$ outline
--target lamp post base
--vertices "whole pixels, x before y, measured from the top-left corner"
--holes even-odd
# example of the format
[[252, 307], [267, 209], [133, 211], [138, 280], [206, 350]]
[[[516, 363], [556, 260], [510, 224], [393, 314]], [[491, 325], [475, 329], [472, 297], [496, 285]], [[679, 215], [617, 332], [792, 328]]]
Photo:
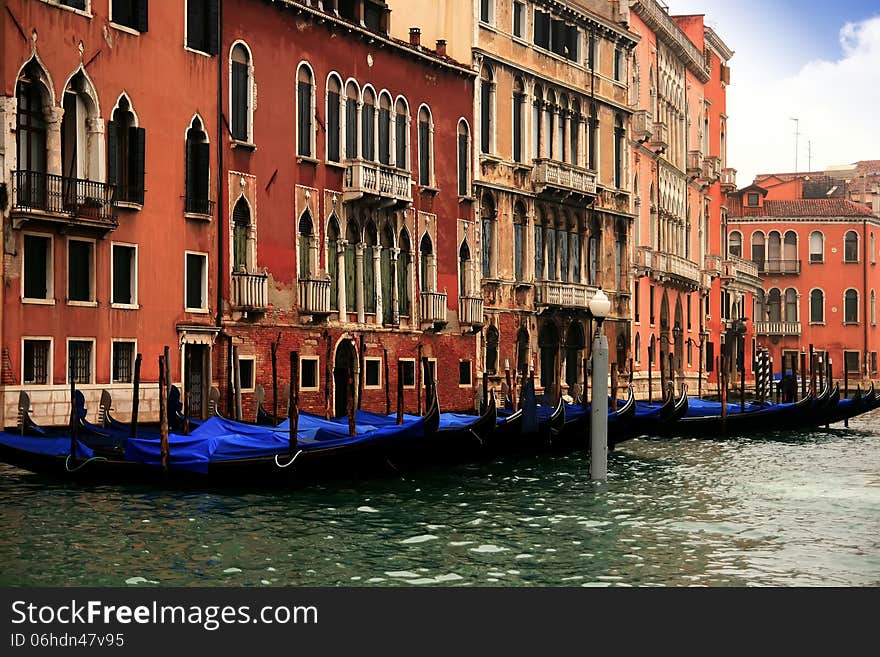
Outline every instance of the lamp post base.
[[592, 391], [591, 414], [591, 481], [605, 481], [607, 477], [608, 431], [608, 383], [609, 355], [607, 338], [602, 331], [601, 322], [597, 328], [592, 347]]

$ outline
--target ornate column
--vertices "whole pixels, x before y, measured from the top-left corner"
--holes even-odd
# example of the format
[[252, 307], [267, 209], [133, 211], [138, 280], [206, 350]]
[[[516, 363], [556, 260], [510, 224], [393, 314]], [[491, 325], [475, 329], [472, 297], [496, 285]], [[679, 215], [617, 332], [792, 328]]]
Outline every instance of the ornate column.
[[87, 118], [86, 124], [87, 130], [87, 158], [86, 177], [95, 180], [102, 182], [106, 182], [106, 149], [104, 146], [104, 140], [105, 124], [103, 119], [99, 117]]
[[338, 239], [336, 243], [337, 273], [337, 287], [338, 313], [339, 321], [343, 323], [347, 322], [346, 293], [345, 249], [348, 243], [345, 239]]
[[46, 127], [46, 147], [47, 151], [46, 170], [48, 174], [58, 175], [62, 175], [61, 144], [61, 126], [64, 112], [63, 108], [47, 105], [43, 107], [43, 112], [47, 122]]
[[400, 320], [399, 305], [399, 297], [397, 275], [398, 260], [400, 252], [399, 248], [395, 247], [391, 249], [391, 285], [392, 321], [394, 325], [399, 325]]
[[312, 278], [316, 277], [317, 273], [320, 269], [319, 264], [318, 243], [319, 239], [317, 234], [313, 233], [309, 238], [309, 277]]
[[380, 260], [382, 248], [379, 244], [373, 247], [373, 263], [372, 263], [374, 275], [376, 298], [376, 309], [375, 322], [378, 326], [383, 324], [383, 304], [381, 270]]
[[356, 245], [355, 263], [356, 267], [356, 301], [357, 321], [362, 324], [365, 323], [364, 286], [364, 256], [365, 244], [361, 242]]

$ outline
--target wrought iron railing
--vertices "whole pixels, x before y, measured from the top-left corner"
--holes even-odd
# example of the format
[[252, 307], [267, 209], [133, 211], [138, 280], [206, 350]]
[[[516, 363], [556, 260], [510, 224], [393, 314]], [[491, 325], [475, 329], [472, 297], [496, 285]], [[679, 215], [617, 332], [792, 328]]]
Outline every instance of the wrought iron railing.
[[215, 202], [207, 198], [184, 197], [184, 212], [187, 214], [194, 214], [208, 216], [212, 216], [213, 214]]
[[15, 184], [13, 209], [20, 212], [43, 213], [85, 218], [116, 225], [114, 205], [115, 199], [115, 185], [36, 171], [15, 170]]

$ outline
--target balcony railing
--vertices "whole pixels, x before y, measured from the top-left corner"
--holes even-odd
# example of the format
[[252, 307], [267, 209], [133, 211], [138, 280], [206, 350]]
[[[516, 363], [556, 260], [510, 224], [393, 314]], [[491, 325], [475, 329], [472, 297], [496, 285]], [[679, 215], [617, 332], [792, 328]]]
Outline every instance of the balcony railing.
[[301, 314], [318, 315], [326, 315], [331, 313], [330, 303], [331, 279], [304, 279], [300, 278], [298, 282], [299, 302], [299, 309]]
[[482, 326], [484, 322], [483, 317], [483, 299], [480, 297], [461, 297], [459, 300], [459, 322], [464, 325], [478, 326]]
[[267, 300], [268, 294], [268, 275], [265, 271], [261, 273], [252, 273], [239, 271], [232, 274], [232, 304], [235, 309], [249, 311], [265, 311], [268, 306]]
[[44, 219], [104, 228], [112, 230], [118, 226], [115, 214], [115, 185], [34, 171], [19, 171], [14, 173], [15, 185], [12, 209], [14, 213], [37, 215]]
[[648, 141], [652, 137], [653, 131], [653, 119], [651, 114], [646, 110], [639, 110], [634, 113], [632, 121], [633, 133], [633, 137], [640, 142]]
[[690, 176], [697, 177], [701, 176], [703, 169], [703, 156], [701, 151], [696, 150], [688, 151], [687, 160], [687, 174]]
[[554, 281], [538, 281], [535, 286], [536, 292], [535, 304], [539, 306], [547, 306], [588, 309], [590, 302], [597, 291], [597, 287]]
[[728, 259], [723, 262], [722, 269], [722, 278], [729, 280], [738, 282], [745, 285], [750, 285], [756, 289], [761, 287], [758, 265], [753, 262], [734, 255], [728, 255]]
[[597, 192], [595, 172], [558, 161], [542, 158], [534, 160], [535, 166], [532, 171], [532, 182], [537, 192], [553, 192], [565, 194], [576, 193], [585, 196], [595, 197]]
[[702, 165], [702, 177], [705, 182], [713, 182], [719, 179], [720, 175], [720, 158], [717, 156], [707, 156], [703, 158]]
[[392, 167], [362, 160], [352, 160], [347, 163], [343, 191], [344, 201], [352, 201], [367, 196], [382, 200], [391, 200], [406, 204], [412, 203], [412, 180], [409, 173]]
[[801, 323], [788, 321], [754, 321], [753, 325], [755, 333], [762, 336], [801, 336]]
[[447, 309], [446, 305], [447, 299], [447, 294], [438, 292], [424, 291], [421, 294], [421, 318], [423, 322], [429, 322], [437, 324], [445, 324], [447, 321]]
[[766, 260], [760, 263], [759, 269], [761, 274], [799, 274], [801, 269], [801, 261], [798, 259], [774, 259], [772, 260]]
[[660, 121], [655, 121], [653, 125], [653, 134], [649, 142], [653, 150], [664, 150], [668, 147], [669, 141], [668, 132], [668, 128], [664, 122]]
[[698, 285], [701, 283], [701, 272], [698, 264], [687, 259], [673, 254], [666, 254], [667, 259], [666, 268], [667, 273], [694, 283]]
[[184, 197], [184, 210], [185, 214], [196, 215], [207, 217], [213, 216], [215, 202], [207, 198], [202, 198]]
[[722, 268], [722, 259], [720, 255], [715, 254], [705, 255], [704, 262], [704, 271], [713, 276], [719, 276]]
[[721, 184], [725, 189], [727, 191], [731, 191], [736, 190], [737, 186], [736, 179], [737, 170], [732, 168], [723, 168], [721, 171]]

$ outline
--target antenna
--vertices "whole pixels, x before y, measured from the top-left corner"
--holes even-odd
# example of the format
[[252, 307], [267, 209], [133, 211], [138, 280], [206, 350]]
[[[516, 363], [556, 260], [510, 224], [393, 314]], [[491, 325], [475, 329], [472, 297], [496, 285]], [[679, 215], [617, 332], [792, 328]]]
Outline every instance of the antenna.
[[812, 158], [811, 149], [811, 140], [808, 140], [808, 171], [812, 171], [812, 167], [811, 162]]
[[798, 171], [798, 153], [799, 149], [798, 144], [798, 137], [800, 136], [799, 127], [799, 118], [791, 118], [790, 120], [794, 121], [796, 126], [795, 129], [795, 173], [799, 172]]

